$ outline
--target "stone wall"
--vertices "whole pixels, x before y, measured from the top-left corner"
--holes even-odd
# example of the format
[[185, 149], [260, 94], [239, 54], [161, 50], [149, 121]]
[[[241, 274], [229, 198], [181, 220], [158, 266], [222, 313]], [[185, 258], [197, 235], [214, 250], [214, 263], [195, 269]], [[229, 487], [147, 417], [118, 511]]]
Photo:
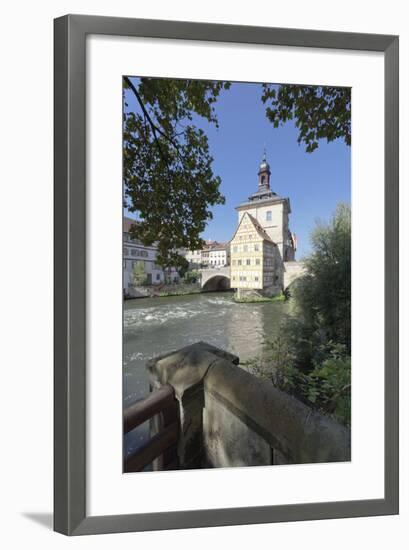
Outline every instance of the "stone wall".
[[128, 295], [130, 298], [153, 297], [172, 295], [184, 295], [198, 293], [201, 291], [201, 287], [200, 283], [176, 283], [174, 284], [167, 284], [133, 287], [129, 290]]
[[284, 265], [283, 284], [284, 289], [288, 288], [294, 281], [306, 273], [306, 269], [303, 263], [304, 262], [294, 261], [284, 262], [283, 267]]
[[145, 286], [133, 286], [128, 288], [127, 293], [127, 297], [132, 298], [138, 298], [149, 297], [151, 294], [149, 290], [149, 287]]
[[310, 408], [293, 397], [275, 388], [271, 382], [257, 378], [238, 366], [238, 357], [203, 342], [199, 342], [151, 361], [147, 364], [152, 390], [168, 383], [172, 386], [179, 402], [181, 427], [178, 448], [180, 468], [217, 467], [350, 461], [350, 431], [340, 424]]
[[150, 292], [151, 296], [172, 295], [178, 295], [191, 294], [200, 292], [201, 287], [200, 283], [182, 283], [169, 284], [158, 286], [154, 286], [150, 287]]
[[230, 265], [225, 267], [209, 268], [205, 268], [200, 270], [201, 282], [201, 287], [210, 286], [206, 284], [216, 277], [220, 279], [223, 278], [227, 279], [226, 285], [230, 285], [231, 271]]
[[219, 394], [215, 394], [205, 389], [205, 406], [203, 412], [203, 426], [205, 453], [206, 461], [214, 467], [240, 467], [272, 464], [272, 449], [268, 442], [255, 431], [228, 403], [221, 399]]

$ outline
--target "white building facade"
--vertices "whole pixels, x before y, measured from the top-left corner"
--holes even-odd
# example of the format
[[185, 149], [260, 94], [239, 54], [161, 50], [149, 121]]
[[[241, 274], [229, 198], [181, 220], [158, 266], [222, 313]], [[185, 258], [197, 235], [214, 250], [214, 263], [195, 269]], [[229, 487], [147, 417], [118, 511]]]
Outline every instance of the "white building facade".
[[[146, 246], [136, 240], [131, 238], [130, 233], [130, 226], [136, 222], [130, 218], [124, 217], [123, 222], [123, 293], [127, 295], [132, 293], [135, 285], [133, 278], [134, 268], [138, 263], [143, 265], [144, 271], [146, 276], [145, 285], [156, 285], [165, 283], [165, 274], [162, 267], [156, 264], [157, 250], [155, 246]], [[179, 280], [179, 275], [176, 269], [172, 268], [169, 275], [171, 283]]]
[[208, 267], [212, 268], [219, 267], [223, 267], [229, 265], [230, 261], [230, 246], [225, 244], [217, 245], [209, 249]]
[[186, 253], [185, 257], [186, 259], [189, 263], [189, 267], [192, 268], [200, 268], [202, 264], [202, 250], [198, 250], [192, 251], [188, 250]]
[[201, 250], [187, 251], [185, 256], [189, 263], [189, 268], [192, 269], [206, 268], [223, 267], [229, 265], [230, 259], [230, 248], [229, 244], [208, 240]]

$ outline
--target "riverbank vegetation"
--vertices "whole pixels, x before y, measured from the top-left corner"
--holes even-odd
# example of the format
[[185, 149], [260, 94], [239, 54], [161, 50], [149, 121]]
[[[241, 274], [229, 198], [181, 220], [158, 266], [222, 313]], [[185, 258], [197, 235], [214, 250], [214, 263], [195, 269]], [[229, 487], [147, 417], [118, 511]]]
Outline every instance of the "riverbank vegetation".
[[295, 396], [315, 408], [334, 417], [345, 425], [350, 425], [351, 389], [351, 222], [350, 206], [341, 203], [329, 223], [318, 223], [311, 236], [312, 254], [305, 261], [306, 273], [297, 283], [292, 291], [292, 305], [294, 315], [282, 324], [276, 337], [266, 343], [266, 352], [263, 357], [252, 360], [246, 364], [254, 374], [270, 380], [279, 388]]
[[189, 284], [179, 283], [181, 284], [167, 285], [165, 286], [158, 291], [155, 291], [151, 296], [155, 297], [183, 296], [193, 294], [198, 294], [202, 292], [200, 285], [193, 283]]
[[199, 271], [197, 270], [189, 270], [184, 273], [183, 278], [183, 282], [187, 284], [192, 284], [201, 282], [200, 281], [201, 275]]
[[154, 298], [158, 297], [183, 296], [193, 294], [198, 294], [202, 292], [202, 290], [199, 283], [188, 283], [181, 282], [177, 283], [173, 283], [158, 285], [148, 285], [135, 287], [135, 291], [139, 293], [135, 295], [127, 295], [123, 298], [128, 299]]
[[283, 292], [275, 296], [270, 297], [253, 294], [253, 295], [238, 297], [236, 293], [233, 298], [236, 303], [263, 303], [268, 302], [272, 303], [285, 301], [287, 298]]
[[132, 275], [132, 277], [133, 283], [135, 287], [148, 285], [147, 284], [147, 277], [145, 272], [144, 263], [143, 261], [136, 261], [133, 266]]

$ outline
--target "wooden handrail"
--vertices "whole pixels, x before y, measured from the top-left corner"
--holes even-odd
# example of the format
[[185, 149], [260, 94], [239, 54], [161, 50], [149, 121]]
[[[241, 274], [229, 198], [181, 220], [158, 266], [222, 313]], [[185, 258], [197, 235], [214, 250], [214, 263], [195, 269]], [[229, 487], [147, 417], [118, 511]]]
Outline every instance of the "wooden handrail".
[[179, 427], [178, 422], [174, 422], [166, 427], [141, 447], [132, 455], [126, 458], [124, 462], [124, 472], [133, 472], [140, 471], [163, 453], [173, 445], [177, 443]]
[[124, 433], [127, 433], [141, 424], [175, 403], [174, 389], [169, 385], [167, 384], [154, 391], [147, 397], [133, 404], [124, 411]]

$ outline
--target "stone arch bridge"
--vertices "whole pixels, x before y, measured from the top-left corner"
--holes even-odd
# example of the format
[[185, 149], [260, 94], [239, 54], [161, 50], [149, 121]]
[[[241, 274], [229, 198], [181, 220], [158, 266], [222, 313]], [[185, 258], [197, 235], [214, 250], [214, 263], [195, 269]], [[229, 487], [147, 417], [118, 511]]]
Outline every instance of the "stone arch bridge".
[[[217, 268], [200, 269], [201, 277], [201, 286], [203, 290], [208, 291], [226, 290], [231, 288], [231, 281], [230, 266], [226, 266], [224, 267]], [[290, 262], [284, 262], [283, 290], [285, 290], [297, 279], [305, 273], [305, 265], [301, 262], [294, 261]]]
[[305, 274], [306, 270], [305, 266], [303, 262], [293, 261], [285, 262], [284, 263], [283, 287], [283, 291], [284, 290], [288, 289], [293, 282], [300, 277]]
[[225, 267], [204, 269], [200, 269], [201, 277], [201, 288], [205, 291], [227, 290], [231, 288], [230, 283], [231, 279], [230, 270], [230, 265]]

